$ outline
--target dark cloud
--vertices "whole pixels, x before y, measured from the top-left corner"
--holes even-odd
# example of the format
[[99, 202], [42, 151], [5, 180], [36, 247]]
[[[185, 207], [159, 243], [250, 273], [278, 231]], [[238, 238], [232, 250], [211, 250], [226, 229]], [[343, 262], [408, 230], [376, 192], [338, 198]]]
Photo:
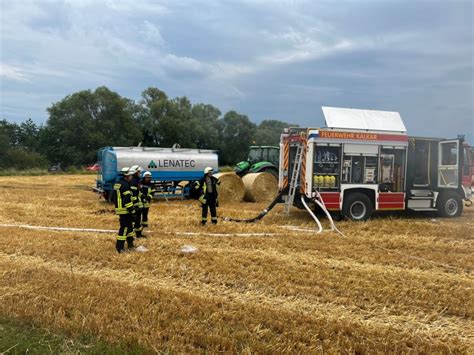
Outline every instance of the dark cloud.
[[223, 111], [235, 109], [250, 116], [255, 121], [274, 118], [309, 126], [322, 125], [321, 105], [400, 111], [411, 134], [451, 137], [464, 132], [474, 144], [473, 1], [341, 1], [294, 1], [278, 2], [256, 1], [199, 1], [169, 2], [124, 0], [119, 2], [79, 0], [38, 2], [39, 1], [0, 2], [0, 81], [1, 117], [18, 122], [29, 116], [40, 122], [46, 119], [46, 107], [74, 91], [105, 85], [125, 96], [137, 99], [146, 87], [155, 86], [167, 92], [171, 97], [187, 95], [193, 102], [204, 102], [216, 105]]

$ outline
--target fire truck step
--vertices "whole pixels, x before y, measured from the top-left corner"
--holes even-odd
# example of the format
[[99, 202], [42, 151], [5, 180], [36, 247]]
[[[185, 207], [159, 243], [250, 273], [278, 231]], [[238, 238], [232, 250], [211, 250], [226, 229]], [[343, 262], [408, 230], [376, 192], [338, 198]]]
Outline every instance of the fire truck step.
[[410, 190], [410, 194], [413, 196], [425, 197], [432, 196], [433, 194], [431, 190]]
[[409, 208], [411, 207], [407, 208], [414, 211], [439, 211], [435, 208], [415, 208], [413, 207]]

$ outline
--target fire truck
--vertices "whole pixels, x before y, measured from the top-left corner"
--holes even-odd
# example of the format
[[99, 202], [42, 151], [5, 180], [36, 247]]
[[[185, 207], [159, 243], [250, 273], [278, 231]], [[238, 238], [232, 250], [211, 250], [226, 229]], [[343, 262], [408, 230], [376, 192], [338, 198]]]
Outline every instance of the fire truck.
[[410, 137], [398, 112], [394, 112], [327, 107], [322, 107], [326, 128], [288, 128], [281, 134], [280, 145], [279, 187], [288, 210], [291, 205], [302, 208], [309, 204], [315, 209], [320, 206], [333, 213], [340, 213], [346, 218], [354, 220], [367, 220], [376, 211], [432, 211], [443, 217], [455, 217], [461, 215], [465, 202], [468, 207], [472, 204], [471, 169], [472, 165], [470, 149], [461, 135], [454, 139]]

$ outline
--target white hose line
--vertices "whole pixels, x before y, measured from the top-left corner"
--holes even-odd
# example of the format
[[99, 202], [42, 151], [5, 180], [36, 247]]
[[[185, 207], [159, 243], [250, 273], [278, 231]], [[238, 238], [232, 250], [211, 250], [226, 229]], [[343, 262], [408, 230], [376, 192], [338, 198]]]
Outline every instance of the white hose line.
[[[10, 228], [12, 227], [29, 229], [36, 230], [42, 230], [65, 231], [81, 232], [104, 233], [116, 233], [118, 230], [94, 229], [81, 228], [63, 227], [58, 227], [38, 226], [23, 224], [0, 224], [0, 227]], [[173, 234], [188, 235], [192, 236], [197, 235], [213, 236], [217, 237], [236, 236], [240, 237], [265, 236], [273, 236], [280, 235], [280, 233], [209, 233], [197, 232], [163, 231], [160, 233], [167, 234]], [[152, 231], [148, 231], [146, 232], [152, 233]]]
[[304, 206], [309, 213], [318, 225], [318, 229], [317, 234], [321, 233], [323, 229], [321, 224], [317, 217], [315, 215], [311, 210], [304, 200], [304, 196], [302, 195], [301, 194], [300, 198]]
[[321, 207], [323, 211], [326, 215], [330, 222], [331, 228], [331, 230], [333, 230], [337, 229], [333, 220], [332, 217], [328, 211], [326, 207], [323, 199], [318, 190], [317, 192], [316, 190], [317, 196], [318, 199], [319, 197], [320, 201], [316, 201], [318, 200], [316, 199], [313, 200]]
[[79, 228], [61, 227], [36, 226], [24, 224], [0, 224], [0, 227], [12, 227], [29, 229], [38, 230], [45, 230], [66, 231], [86, 232], [103, 233], [113, 233], [117, 232], [116, 230], [94, 229]]
[[314, 201], [323, 209], [330, 220], [332, 228], [331, 230], [336, 232], [343, 237], [347, 237], [346, 238], [348, 237], [344, 234], [336, 227], [334, 222], [332, 218], [327, 210], [323, 204], [315, 199]]
[[322, 203], [316, 199], [313, 199], [314, 202], [321, 208], [328, 218], [330, 222], [331, 230], [332, 231], [336, 230], [335, 229], [335, 225], [333, 221], [331, 216], [330, 215], [327, 211], [323, 203]]
[[296, 226], [284, 225], [280, 225], [279, 227], [281, 228], [288, 229], [288, 230], [301, 232], [314, 233], [314, 228], [304, 228]]
[[317, 190], [317, 194], [321, 202], [317, 201], [317, 199], [314, 200], [323, 210], [330, 221], [332, 230], [336, 231], [337, 233], [343, 237], [347, 237], [346, 238], [348, 237], [338, 229], [335, 224], [329, 212], [325, 206], [324, 200]]
[[181, 232], [177, 231], [179, 232], [163, 232], [166, 234], [177, 234], [182, 235], [197, 236], [201, 235], [205, 236], [224, 237], [231, 237], [235, 236], [240, 237], [262, 237], [273, 236], [282, 235], [279, 233], [214, 233], [192, 232]]

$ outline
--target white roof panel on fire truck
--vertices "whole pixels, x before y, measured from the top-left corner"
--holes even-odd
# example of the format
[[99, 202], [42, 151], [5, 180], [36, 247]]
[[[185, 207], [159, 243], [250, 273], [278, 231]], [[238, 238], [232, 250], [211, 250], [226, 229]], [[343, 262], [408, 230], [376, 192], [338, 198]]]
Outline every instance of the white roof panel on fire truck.
[[398, 112], [367, 110], [330, 107], [322, 107], [327, 127], [332, 128], [368, 130], [381, 131], [406, 132], [406, 128]]

